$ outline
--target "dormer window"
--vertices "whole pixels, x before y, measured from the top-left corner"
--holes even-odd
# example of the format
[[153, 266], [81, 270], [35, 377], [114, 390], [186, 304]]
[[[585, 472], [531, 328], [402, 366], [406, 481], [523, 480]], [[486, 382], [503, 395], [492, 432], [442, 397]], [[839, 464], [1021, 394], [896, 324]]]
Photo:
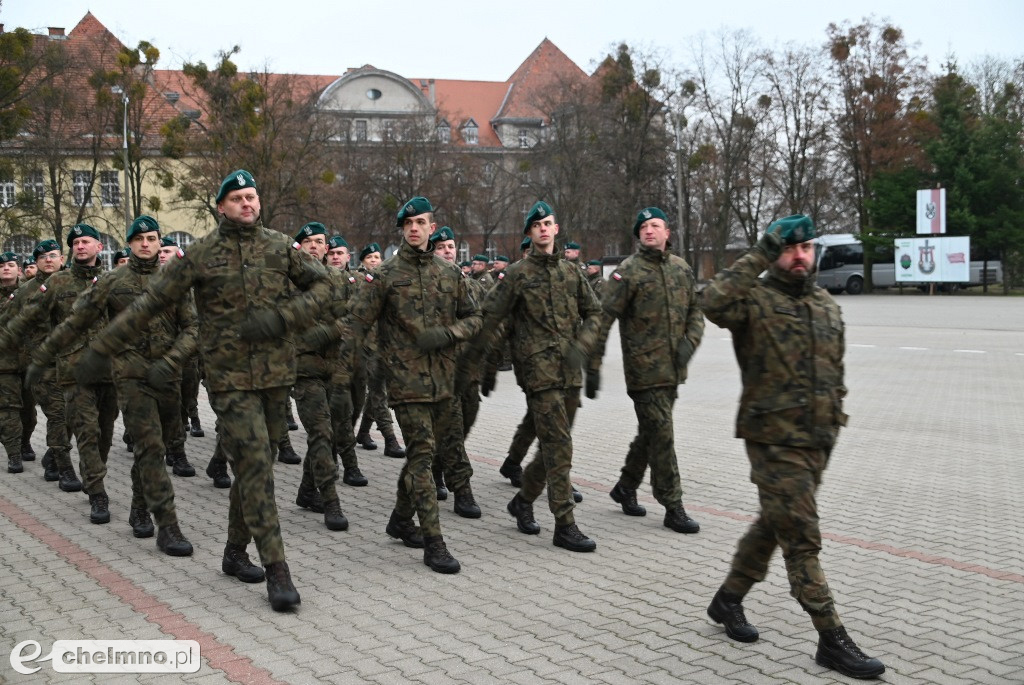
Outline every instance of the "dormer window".
[[443, 120], [437, 124], [436, 131], [438, 141], [442, 143], [446, 144], [451, 142], [451, 128], [446, 120]]
[[469, 119], [463, 126], [462, 131], [462, 135], [464, 142], [468, 145], [478, 145], [478, 127], [476, 123], [473, 119]]

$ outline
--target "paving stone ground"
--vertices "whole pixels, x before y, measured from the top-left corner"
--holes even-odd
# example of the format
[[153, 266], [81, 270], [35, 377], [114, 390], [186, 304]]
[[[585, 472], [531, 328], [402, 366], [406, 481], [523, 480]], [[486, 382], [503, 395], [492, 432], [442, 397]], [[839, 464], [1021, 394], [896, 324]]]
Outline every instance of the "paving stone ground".
[[[201, 473], [213, 449], [213, 415], [203, 395], [200, 410], [207, 437], [187, 441], [188, 454], [200, 473], [192, 479], [174, 478], [180, 524], [196, 548], [193, 558], [171, 559], [157, 552], [154, 540], [135, 540], [127, 524], [131, 456], [117, 440], [108, 460], [112, 523], [92, 526], [86, 496], [64, 493], [43, 480], [38, 460], [15, 476], [0, 472], [0, 683], [221, 683], [847, 683], [813, 662], [816, 634], [790, 595], [781, 559], [744, 603], [762, 638], [752, 646], [730, 642], [704, 612], [757, 505], [741, 441], [732, 438], [739, 382], [728, 333], [710, 324], [675, 409], [677, 444], [686, 508], [703, 526], [698, 536], [680, 536], [661, 526], [663, 512], [645, 484], [639, 497], [649, 510], [647, 518], [626, 518], [608, 496], [635, 428], [635, 415], [624, 391], [618, 342], [610, 343], [599, 399], [584, 402], [574, 433], [574, 482], [585, 496], [576, 521], [599, 545], [594, 554], [573, 554], [551, 546], [552, 520], [542, 497], [536, 506], [541, 535], [520, 535], [504, 507], [515, 491], [496, 472], [526, 404], [510, 373], [502, 373], [467, 443], [475, 471], [473, 486], [484, 517], [470, 521], [453, 515], [451, 499], [441, 504], [444, 535], [464, 570], [454, 577], [434, 574], [420, 556], [383, 533], [392, 505], [400, 461], [358, 449], [368, 488], [339, 487], [350, 530], [332, 534], [316, 516], [293, 505], [301, 467], [276, 465], [276, 488], [288, 558], [303, 604], [294, 614], [275, 614], [267, 604], [264, 586], [242, 584], [220, 573], [228, 496]], [[848, 427], [842, 434], [819, 494], [824, 566], [845, 622], [865, 652], [884, 659], [887, 683], [1024, 683], [1024, 544], [1024, 299], [886, 294], [839, 298], [847, 323]], [[13, 672], [8, 654], [20, 641], [35, 640], [46, 654], [56, 639], [195, 639], [201, 644], [203, 664], [196, 674], [91, 676], [59, 674], [45, 661], [33, 676]], [[44, 449], [42, 414], [32, 442], [40, 456]], [[301, 429], [290, 436], [301, 455], [306, 435]]]

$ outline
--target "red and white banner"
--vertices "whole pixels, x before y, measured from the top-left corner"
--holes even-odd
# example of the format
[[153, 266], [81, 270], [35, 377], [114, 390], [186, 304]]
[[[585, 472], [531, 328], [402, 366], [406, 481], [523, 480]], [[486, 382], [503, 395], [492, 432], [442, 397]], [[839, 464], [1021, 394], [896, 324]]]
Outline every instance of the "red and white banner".
[[946, 234], [946, 196], [944, 188], [917, 190], [917, 234]]

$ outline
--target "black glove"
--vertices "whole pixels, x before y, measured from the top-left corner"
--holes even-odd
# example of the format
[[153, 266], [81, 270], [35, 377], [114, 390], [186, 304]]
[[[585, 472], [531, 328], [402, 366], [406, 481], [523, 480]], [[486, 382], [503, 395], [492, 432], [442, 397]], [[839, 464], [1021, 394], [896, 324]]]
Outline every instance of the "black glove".
[[587, 370], [585, 381], [585, 394], [588, 399], [596, 399], [598, 391], [600, 387], [600, 374], [599, 370]]
[[25, 379], [24, 384], [27, 389], [30, 389], [42, 379], [45, 373], [46, 368], [34, 362], [30, 363], [25, 372]]
[[276, 309], [253, 311], [246, 320], [239, 326], [239, 337], [248, 342], [255, 342], [271, 340], [283, 336], [286, 326], [284, 319]]
[[676, 359], [677, 367], [681, 369], [685, 369], [695, 350], [695, 349], [691, 342], [684, 337], [680, 342], [677, 348]]
[[94, 385], [104, 380], [110, 374], [110, 359], [89, 346], [83, 354], [74, 368], [73, 374], [77, 383], [81, 385]]
[[777, 231], [770, 226], [761, 237], [756, 245], [765, 255], [769, 261], [774, 262], [781, 254], [783, 247], [783, 242]]
[[580, 369], [587, 360], [587, 354], [581, 345], [576, 340], [569, 340], [564, 355], [564, 359], [567, 366], [571, 369]]
[[494, 390], [496, 383], [496, 373], [486, 373], [481, 384], [481, 394], [485, 397], [489, 396], [490, 392]]
[[448, 328], [443, 326], [435, 326], [423, 330], [417, 336], [416, 342], [417, 346], [421, 351], [428, 352], [449, 346], [455, 342], [454, 336]]
[[318, 324], [308, 329], [301, 337], [301, 343], [303, 347], [309, 349], [320, 350], [335, 341], [331, 335], [332, 327], [324, 324]]
[[169, 390], [176, 379], [177, 375], [176, 371], [170, 363], [162, 359], [153, 363], [146, 372], [146, 381], [149, 386], [156, 390], [163, 391]]

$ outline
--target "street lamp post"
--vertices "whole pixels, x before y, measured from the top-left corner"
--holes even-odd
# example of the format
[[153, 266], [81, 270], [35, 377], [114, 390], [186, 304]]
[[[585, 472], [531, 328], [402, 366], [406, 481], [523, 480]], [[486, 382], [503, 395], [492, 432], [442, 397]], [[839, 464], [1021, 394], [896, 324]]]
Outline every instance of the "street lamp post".
[[111, 87], [111, 92], [116, 95], [121, 95], [123, 106], [123, 155], [124, 177], [124, 189], [123, 198], [124, 202], [125, 232], [126, 237], [132, 223], [129, 199], [129, 148], [127, 126], [128, 109], [129, 99], [127, 92], [120, 86], [115, 85]]

